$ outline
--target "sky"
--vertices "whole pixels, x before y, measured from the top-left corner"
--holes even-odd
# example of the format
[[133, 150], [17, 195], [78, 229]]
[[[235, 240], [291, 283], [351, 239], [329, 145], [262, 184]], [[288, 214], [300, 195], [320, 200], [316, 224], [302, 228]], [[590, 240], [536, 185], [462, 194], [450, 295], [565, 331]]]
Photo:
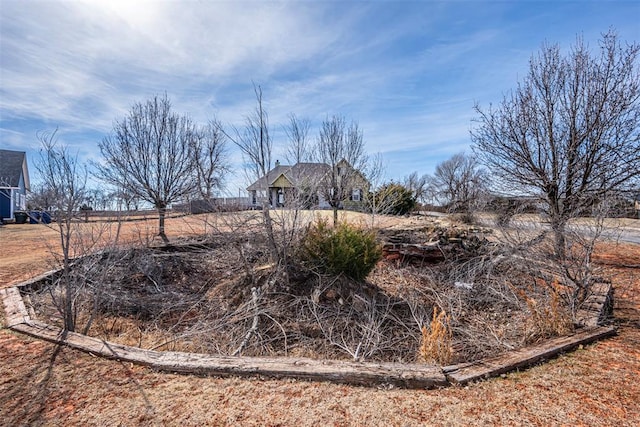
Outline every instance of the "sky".
[[[473, 105], [484, 107], [497, 102], [526, 75], [530, 57], [546, 43], [558, 43], [566, 53], [579, 35], [596, 51], [601, 34], [613, 27], [624, 42], [640, 42], [640, 0], [626, 1], [455, 1], [309, 1], [173, 1], [95, 0], [76, 1], [0, 0], [0, 148], [27, 152], [32, 179], [37, 179], [34, 164], [39, 155], [38, 132], [58, 130], [58, 143], [65, 145], [83, 161], [101, 159], [98, 143], [112, 131], [114, 121], [123, 119], [133, 104], [167, 93], [175, 111], [203, 124], [215, 116], [226, 126], [239, 126], [256, 105], [253, 84], [261, 86], [274, 140], [274, 159], [283, 159], [287, 142], [283, 129], [292, 113], [312, 122], [311, 137], [316, 139], [321, 121], [336, 114], [359, 123], [369, 154], [381, 153], [385, 163], [387, 179], [400, 180], [411, 172], [432, 174], [437, 164], [460, 152], [470, 152], [470, 130], [477, 115]], [[237, 195], [246, 185], [238, 149], [229, 146], [230, 160], [235, 171], [227, 179], [226, 195]]]

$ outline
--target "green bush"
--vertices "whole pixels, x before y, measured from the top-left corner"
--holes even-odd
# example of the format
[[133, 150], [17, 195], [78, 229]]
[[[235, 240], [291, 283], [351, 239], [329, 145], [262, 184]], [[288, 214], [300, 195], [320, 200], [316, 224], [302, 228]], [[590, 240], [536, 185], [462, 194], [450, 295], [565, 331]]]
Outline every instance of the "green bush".
[[375, 204], [375, 209], [379, 212], [394, 215], [404, 215], [412, 211], [416, 206], [416, 200], [411, 190], [408, 189], [402, 185], [394, 183], [389, 183], [380, 188], [373, 196]]
[[303, 242], [303, 257], [311, 267], [316, 268], [322, 273], [338, 275], [342, 274], [356, 280], [362, 280], [371, 272], [382, 255], [381, 247], [376, 241], [375, 233], [346, 223], [340, 223], [335, 228], [330, 226], [327, 220], [319, 219], [309, 227]]

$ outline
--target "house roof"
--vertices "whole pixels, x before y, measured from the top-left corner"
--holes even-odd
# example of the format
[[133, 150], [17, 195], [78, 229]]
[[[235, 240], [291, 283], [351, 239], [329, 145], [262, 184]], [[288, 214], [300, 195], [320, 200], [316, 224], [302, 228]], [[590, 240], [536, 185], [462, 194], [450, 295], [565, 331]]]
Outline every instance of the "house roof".
[[265, 176], [261, 177], [247, 188], [248, 191], [262, 190], [266, 190], [276, 180], [284, 173], [291, 169], [291, 166], [287, 165], [277, 165], [266, 174]]
[[324, 163], [298, 163], [292, 166], [288, 165], [278, 165], [269, 171], [266, 176], [262, 177], [247, 187], [247, 191], [265, 190], [270, 187], [283, 175], [293, 186], [297, 186], [306, 181], [319, 182], [325, 175], [330, 167]]
[[330, 166], [324, 163], [297, 163], [287, 172], [287, 176], [295, 185], [299, 185], [305, 181], [320, 182], [330, 169]]
[[26, 152], [6, 150], [0, 149], [0, 188], [19, 188], [20, 178], [23, 174], [25, 186], [29, 190], [29, 178], [26, 159]]

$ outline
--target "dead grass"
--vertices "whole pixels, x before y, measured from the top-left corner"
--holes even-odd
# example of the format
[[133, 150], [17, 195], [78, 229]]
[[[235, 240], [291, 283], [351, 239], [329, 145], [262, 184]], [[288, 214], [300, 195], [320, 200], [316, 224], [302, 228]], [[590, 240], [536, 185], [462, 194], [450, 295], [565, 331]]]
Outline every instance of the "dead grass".
[[557, 336], [568, 335], [573, 329], [571, 317], [567, 310], [562, 306], [558, 292], [553, 291], [547, 301], [540, 302], [525, 295], [524, 297], [531, 316], [527, 320], [527, 327], [528, 331], [526, 339], [528, 343], [531, 343]]
[[[603, 262], [614, 277], [616, 292], [616, 317], [620, 328], [619, 335], [522, 372], [518, 372], [485, 382], [440, 390], [421, 390], [372, 389], [303, 381], [200, 377], [192, 375], [175, 375], [154, 372], [146, 368], [102, 359], [21, 336], [3, 329], [0, 335], [0, 425], [95, 426], [179, 425], [184, 426], [219, 425], [336, 425], [373, 425], [396, 426], [429, 425], [535, 425], [636, 426], [640, 421], [640, 269], [623, 267], [640, 261], [640, 246], [606, 244], [598, 247], [597, 262]], [[49, 235], [42, 228], [26, 225], [0, 228], [2, 247], [13, 255], [0, 260], [0, 283], [13, 283], [48, 268], [43, 261], [42, 237]], [[23, 234], [18, 240], [11, 227], [22, 228]]]
[[434, 308], [432, 320], [429, 327], [423, 326], [421, 330], [422, 336], [422, 340], [419, 349], [419, 355], [422, 360], [428, 363], [434, 363], [440, 365], [447, 365], [451, 363], [453, 350], [451, 345], [452, 341], [452, 333], [449, 318], [444, 311], [438, 312], [437, 308]]

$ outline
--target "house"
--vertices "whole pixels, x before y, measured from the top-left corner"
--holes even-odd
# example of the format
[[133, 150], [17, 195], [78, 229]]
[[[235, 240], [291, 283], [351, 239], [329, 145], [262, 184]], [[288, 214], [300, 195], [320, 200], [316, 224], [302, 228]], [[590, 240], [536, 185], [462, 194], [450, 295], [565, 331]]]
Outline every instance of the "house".
[[28, 170], [25, 152], [5, 150], [0, 150], [0, 220], [8, 220], [14, 218], [15, 212], [26, 210], [26, 193], [30, 190], [30, 186]]
[[[298, 163], [292, 166], [288, 165], [282, 165], [277, 161], [275, 167], [266, 174], [246, 188], [250, 196], [250, 206], [258, 207], [267, 201], [271, 207], [286, 207], [296, 203], [300, 206], [307, 208], [315, 207], [322, 208], [331, 208], [326, 194], [330, 189], [330, 177], [331, 167], [324, 163]], [[349, 171], [350, 183], [346, 189], [349, 196], [345, 199], [358, 204], [362, 203], [364, 194], [369, 189], [369, 184], [365, 177], [358, 171], [353, 169], [346, 160], [341, 160], [337, 165], [338, 175], [348, 176], [343, 171]]]

